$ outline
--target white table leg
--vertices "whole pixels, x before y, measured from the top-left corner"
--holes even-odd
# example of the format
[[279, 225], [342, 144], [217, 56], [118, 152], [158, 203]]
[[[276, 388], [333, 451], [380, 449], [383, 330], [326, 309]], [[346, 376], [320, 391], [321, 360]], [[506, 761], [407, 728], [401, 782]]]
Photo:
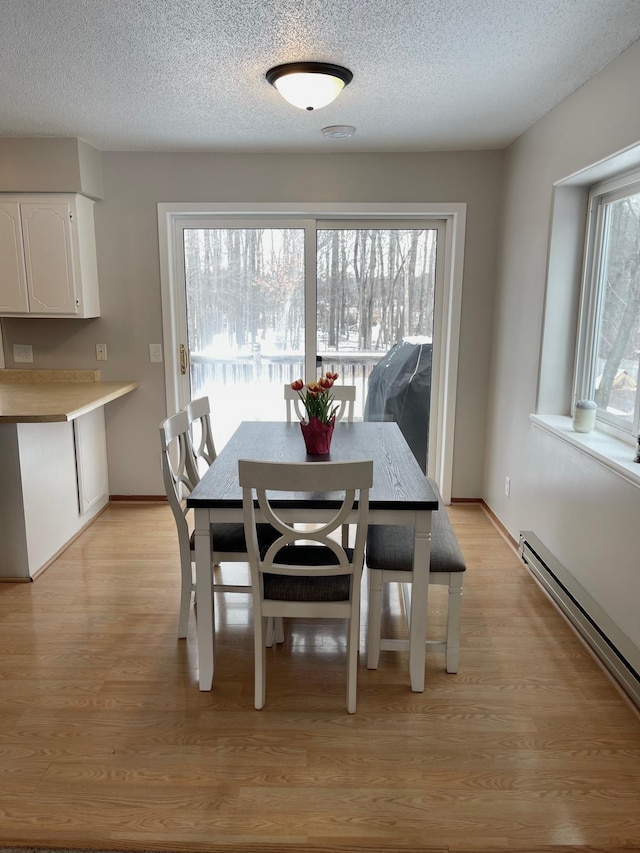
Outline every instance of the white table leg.
[[426, 632], [429, 579], [431, 512], [416, 512], [414, 556], [411, 601], [411, 620], [409, 628], [410, 649], [409, 654], [409, 662], [411, 686], [412, 692], [423, 692], [425, 683]]
[[208, 509], [195, 509], [194, 515], [195, 525], [194, 537], [195, 541], [196, 586], [196, 600], [197, 608], [196, 613], [198, 648], [199, 685], [200, 691], [208, 691], [212, 689], [214, 666], [214, 633], [213, 578], [211, 568], [211, 548], [209, 513]]

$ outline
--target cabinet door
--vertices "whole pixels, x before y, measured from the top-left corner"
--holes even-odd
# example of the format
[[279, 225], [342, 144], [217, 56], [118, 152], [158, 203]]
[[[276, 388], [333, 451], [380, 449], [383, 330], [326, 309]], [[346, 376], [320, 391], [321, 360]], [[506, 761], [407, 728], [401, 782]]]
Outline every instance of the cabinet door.
[[78, 310], [76, 292], [72, 237], [72, 208], [70, 204], [57, 202], [21, 203], [21, 210], [30, 311], [39, 314], [75, 314]]
[[0, 312], [7, 313], [22, 313], [29, 310], [25, 271], [24, 256], [19, 204], [4, 201], [0, 206], [0, 256], [2, 263], [0, 274]]

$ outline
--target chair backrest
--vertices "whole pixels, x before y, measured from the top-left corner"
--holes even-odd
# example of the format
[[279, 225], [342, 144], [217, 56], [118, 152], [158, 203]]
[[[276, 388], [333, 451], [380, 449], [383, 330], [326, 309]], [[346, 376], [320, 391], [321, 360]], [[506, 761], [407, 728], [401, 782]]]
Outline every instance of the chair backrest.
[[[242, 487], [245, 531], [254, 588], [261, 588], [260, 577], [263, 573], [308, 576], [320, 576], [353, 574], [362, 570], [368, 520], [369, 495], [373, 474], [373, 461], [367, 460], [350, 462], [276, 463], [239, 459], [239, 480]], [[293, 521], [285, 521], [277, 509], [273, 506], [268, 494], [273, 492], [344, 493], [341, 506], [329, 520], [313, 526], [305, 525], [304, 529], [296, 529]], [[317, 543], [330, 549], [338, 562], [329, 564], [325, 561], [320, 565], [277, 563], [278, 551], [299, 541]], [[261, 556], [256, 531], [255, 500], [261, 510], [263, 520], [272, 525], [281, 536]], [[330, 535], [344, 524], [357, 502], [355, 547], [349, 553]]]
[[163, 480], [166, 494], [176, 522], [180, 542], [189, 541], [189, 534], [186, 516], [188, 511], [185, 500], [198, 482], [198, 475], [194, 466], [187, 413], [183, 411], [169, 417], [160, 424], [160, 436]]
[[[336, 422], [342, 420], [345, 415], [348, 422], [353, 422], [354, 414], [354, 406], [356, 395], [356, 385], [334, 385], [331, 390], [334, 401], [340, 405], [336, 414]], [[292, 389], [290, 384], [284, 384], [284, 397], [286, 404], [287, 423], [292, 421], [294, 412], [299, 420], [305, 420], [304, 408], [297, 392]]]
[[217, 457], [211, 425], [209, 398], [205, 396], [191, 401], [184, 408], [188, 418], [194, 463], [198, 473], [203, 473], [200, 469], [201, 460], [208, 468]]

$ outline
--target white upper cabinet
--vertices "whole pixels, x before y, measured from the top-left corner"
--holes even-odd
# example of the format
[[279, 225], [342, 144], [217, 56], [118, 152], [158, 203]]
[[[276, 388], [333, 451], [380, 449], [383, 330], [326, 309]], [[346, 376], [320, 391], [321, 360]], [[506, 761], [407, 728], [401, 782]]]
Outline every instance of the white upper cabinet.
[[23, 313], [29, 310], [27, 291], [22, 234], [19, 204], [2, 201], [0, 205], [0, 311], [10, 313]]
[[0, 196], [0, 315], [9, 316], [49, 317], [53, 316], [83, 318], [100, 316], [93, 210], [93, 201], [81, 195]]

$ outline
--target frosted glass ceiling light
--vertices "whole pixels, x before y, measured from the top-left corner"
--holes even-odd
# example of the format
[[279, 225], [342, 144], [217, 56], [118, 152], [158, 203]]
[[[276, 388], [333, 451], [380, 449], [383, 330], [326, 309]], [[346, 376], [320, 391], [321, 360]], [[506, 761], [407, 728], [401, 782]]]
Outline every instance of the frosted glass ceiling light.
[[284, 99], [294, 106], [310, 111], [326, 106], [333, 101], [353, 78], [352, 72], [341, 66], [325, 63], [299, 62], [275, 66], [266, 73], [266, 80], [277, 89]]

